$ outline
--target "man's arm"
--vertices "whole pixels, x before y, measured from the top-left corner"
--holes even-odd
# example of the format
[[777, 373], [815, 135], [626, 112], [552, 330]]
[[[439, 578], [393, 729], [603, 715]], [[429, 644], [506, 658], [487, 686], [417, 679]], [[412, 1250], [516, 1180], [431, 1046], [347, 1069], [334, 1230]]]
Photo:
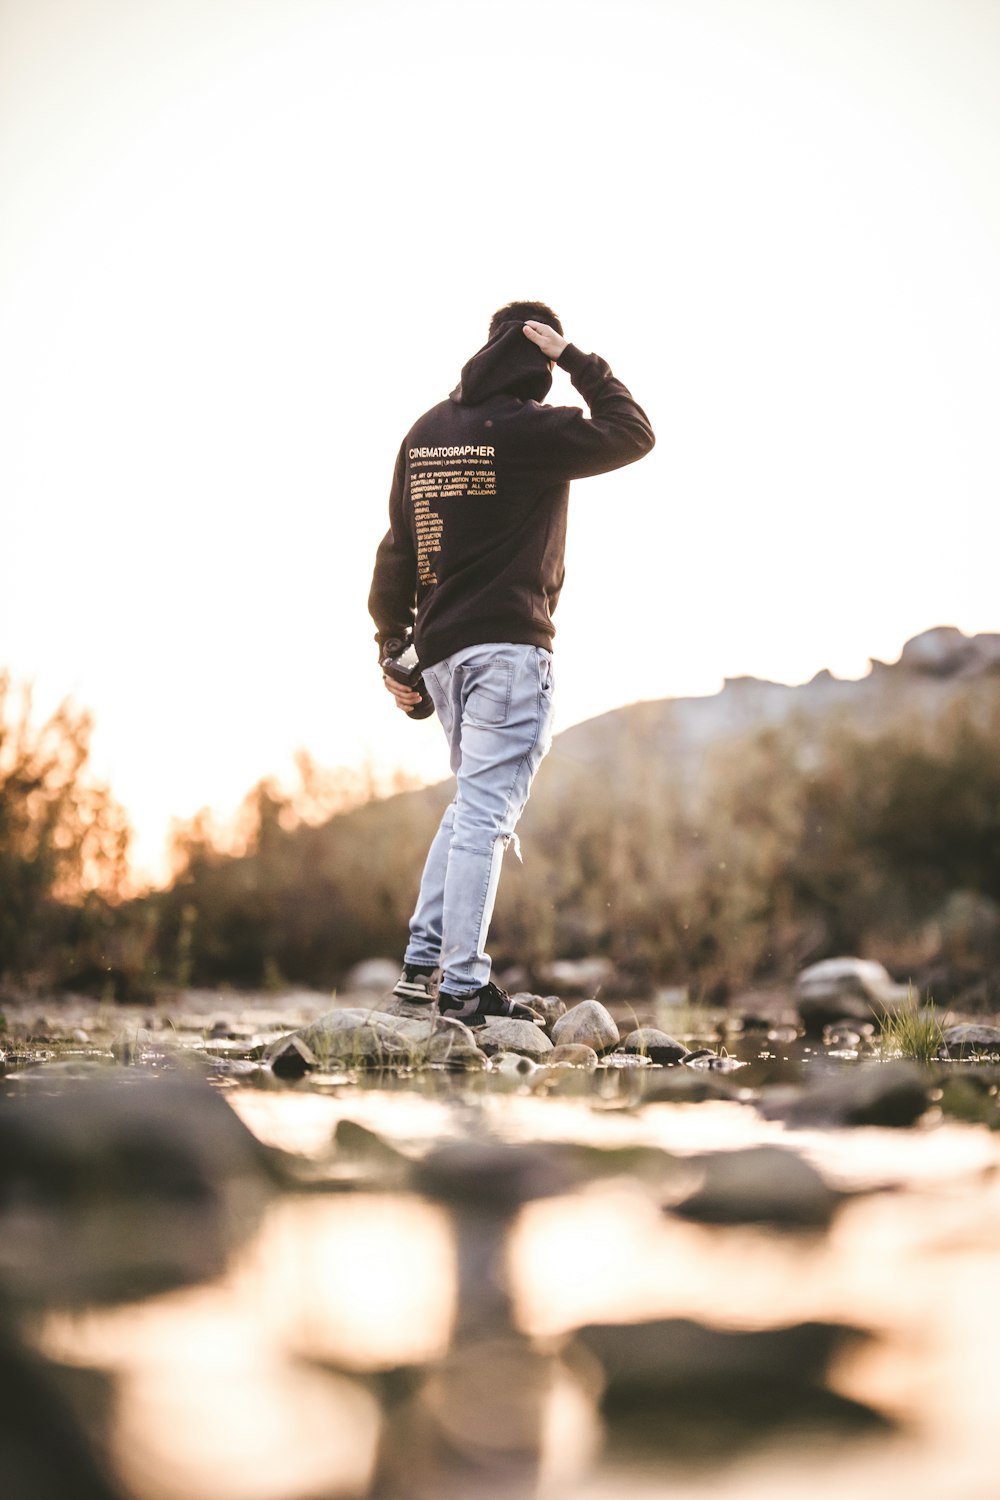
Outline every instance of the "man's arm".
[[563, 479], [581, 478], [607, 472], [634, 462], [650, 451], [656, 441], [647, 416], [623, 383], [615, 378], [605, 360], [594, 354], [586, 355], [547, 325], [532, 321], [525, 324], [523, 333], [568, 374], [590, 409], [590, 417], [573, 407], [537, 408], [519, 437], [527, 442], [532, 458]]
[[416, 554], [407, 518], [404, 511], [405, 467], [405, 445], [400, 450], [395, 467], [389, 502], [390, 527], [378, 548], [368, 603], [369, 611], [376, 625], [376, 638], [381, 652], [385, 641], [394, 637], [404, 638], [412, 628], [416, 597]]

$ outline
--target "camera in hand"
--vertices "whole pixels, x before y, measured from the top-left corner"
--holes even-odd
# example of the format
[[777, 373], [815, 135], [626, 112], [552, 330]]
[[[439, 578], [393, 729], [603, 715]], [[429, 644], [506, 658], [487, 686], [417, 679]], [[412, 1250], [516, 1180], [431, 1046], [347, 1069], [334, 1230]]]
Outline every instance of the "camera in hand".
[[423, 681], [415, 648], [412, 643], [395, 638], [384, 641], [381, 668], [386, 676], [420, 693], [420, 701], [412, 708], [407, 711], [408, 716], [417, 720], [428, 718], [436, 711]]

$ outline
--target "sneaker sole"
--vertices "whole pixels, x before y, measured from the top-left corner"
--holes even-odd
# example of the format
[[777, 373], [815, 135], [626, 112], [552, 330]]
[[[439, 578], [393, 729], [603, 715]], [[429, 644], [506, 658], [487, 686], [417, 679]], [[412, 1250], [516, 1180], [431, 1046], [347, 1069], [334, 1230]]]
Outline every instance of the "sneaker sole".
[[543, 1028], [545, 1023], [543, 1018], [538, 1016], [520, 1016], [474, 1013], [470, 1015], [463, 1015], [451, 1010], [446, 1010], [439, 1013], [445, 1018], [459, 1021], [466, 1026], [472, 1029], [477, 1029], [492, 1021], [515, 1020], [529, 1021], [533, 1024]]

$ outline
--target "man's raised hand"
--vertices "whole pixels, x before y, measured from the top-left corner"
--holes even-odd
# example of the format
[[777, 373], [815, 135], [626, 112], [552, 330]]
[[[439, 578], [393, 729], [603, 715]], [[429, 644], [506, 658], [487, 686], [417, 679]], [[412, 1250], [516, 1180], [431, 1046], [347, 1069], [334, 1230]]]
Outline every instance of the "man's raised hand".
[[548, 325], [537, 321], [528, 321], [524, 323], [523, 331], [526, 337], [539, 347], [545, 356], [552, 360], [557, 360], [569, 342]]

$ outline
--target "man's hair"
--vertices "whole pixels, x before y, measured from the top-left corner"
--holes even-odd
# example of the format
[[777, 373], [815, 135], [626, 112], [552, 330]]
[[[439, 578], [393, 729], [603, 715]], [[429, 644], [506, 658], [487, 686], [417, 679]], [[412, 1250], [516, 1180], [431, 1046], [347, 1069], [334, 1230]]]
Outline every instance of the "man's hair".
[[531, 320], [541, 322], [553, 328], [562, 337], [563, 329], [559, 319], [552, 309], [543, 303], [535, 301], [514, 301], [498, 309], [492, 316], [489, 327], [489, 338], [493, 337], [500, 325], [509, 321], [525, 322]]

